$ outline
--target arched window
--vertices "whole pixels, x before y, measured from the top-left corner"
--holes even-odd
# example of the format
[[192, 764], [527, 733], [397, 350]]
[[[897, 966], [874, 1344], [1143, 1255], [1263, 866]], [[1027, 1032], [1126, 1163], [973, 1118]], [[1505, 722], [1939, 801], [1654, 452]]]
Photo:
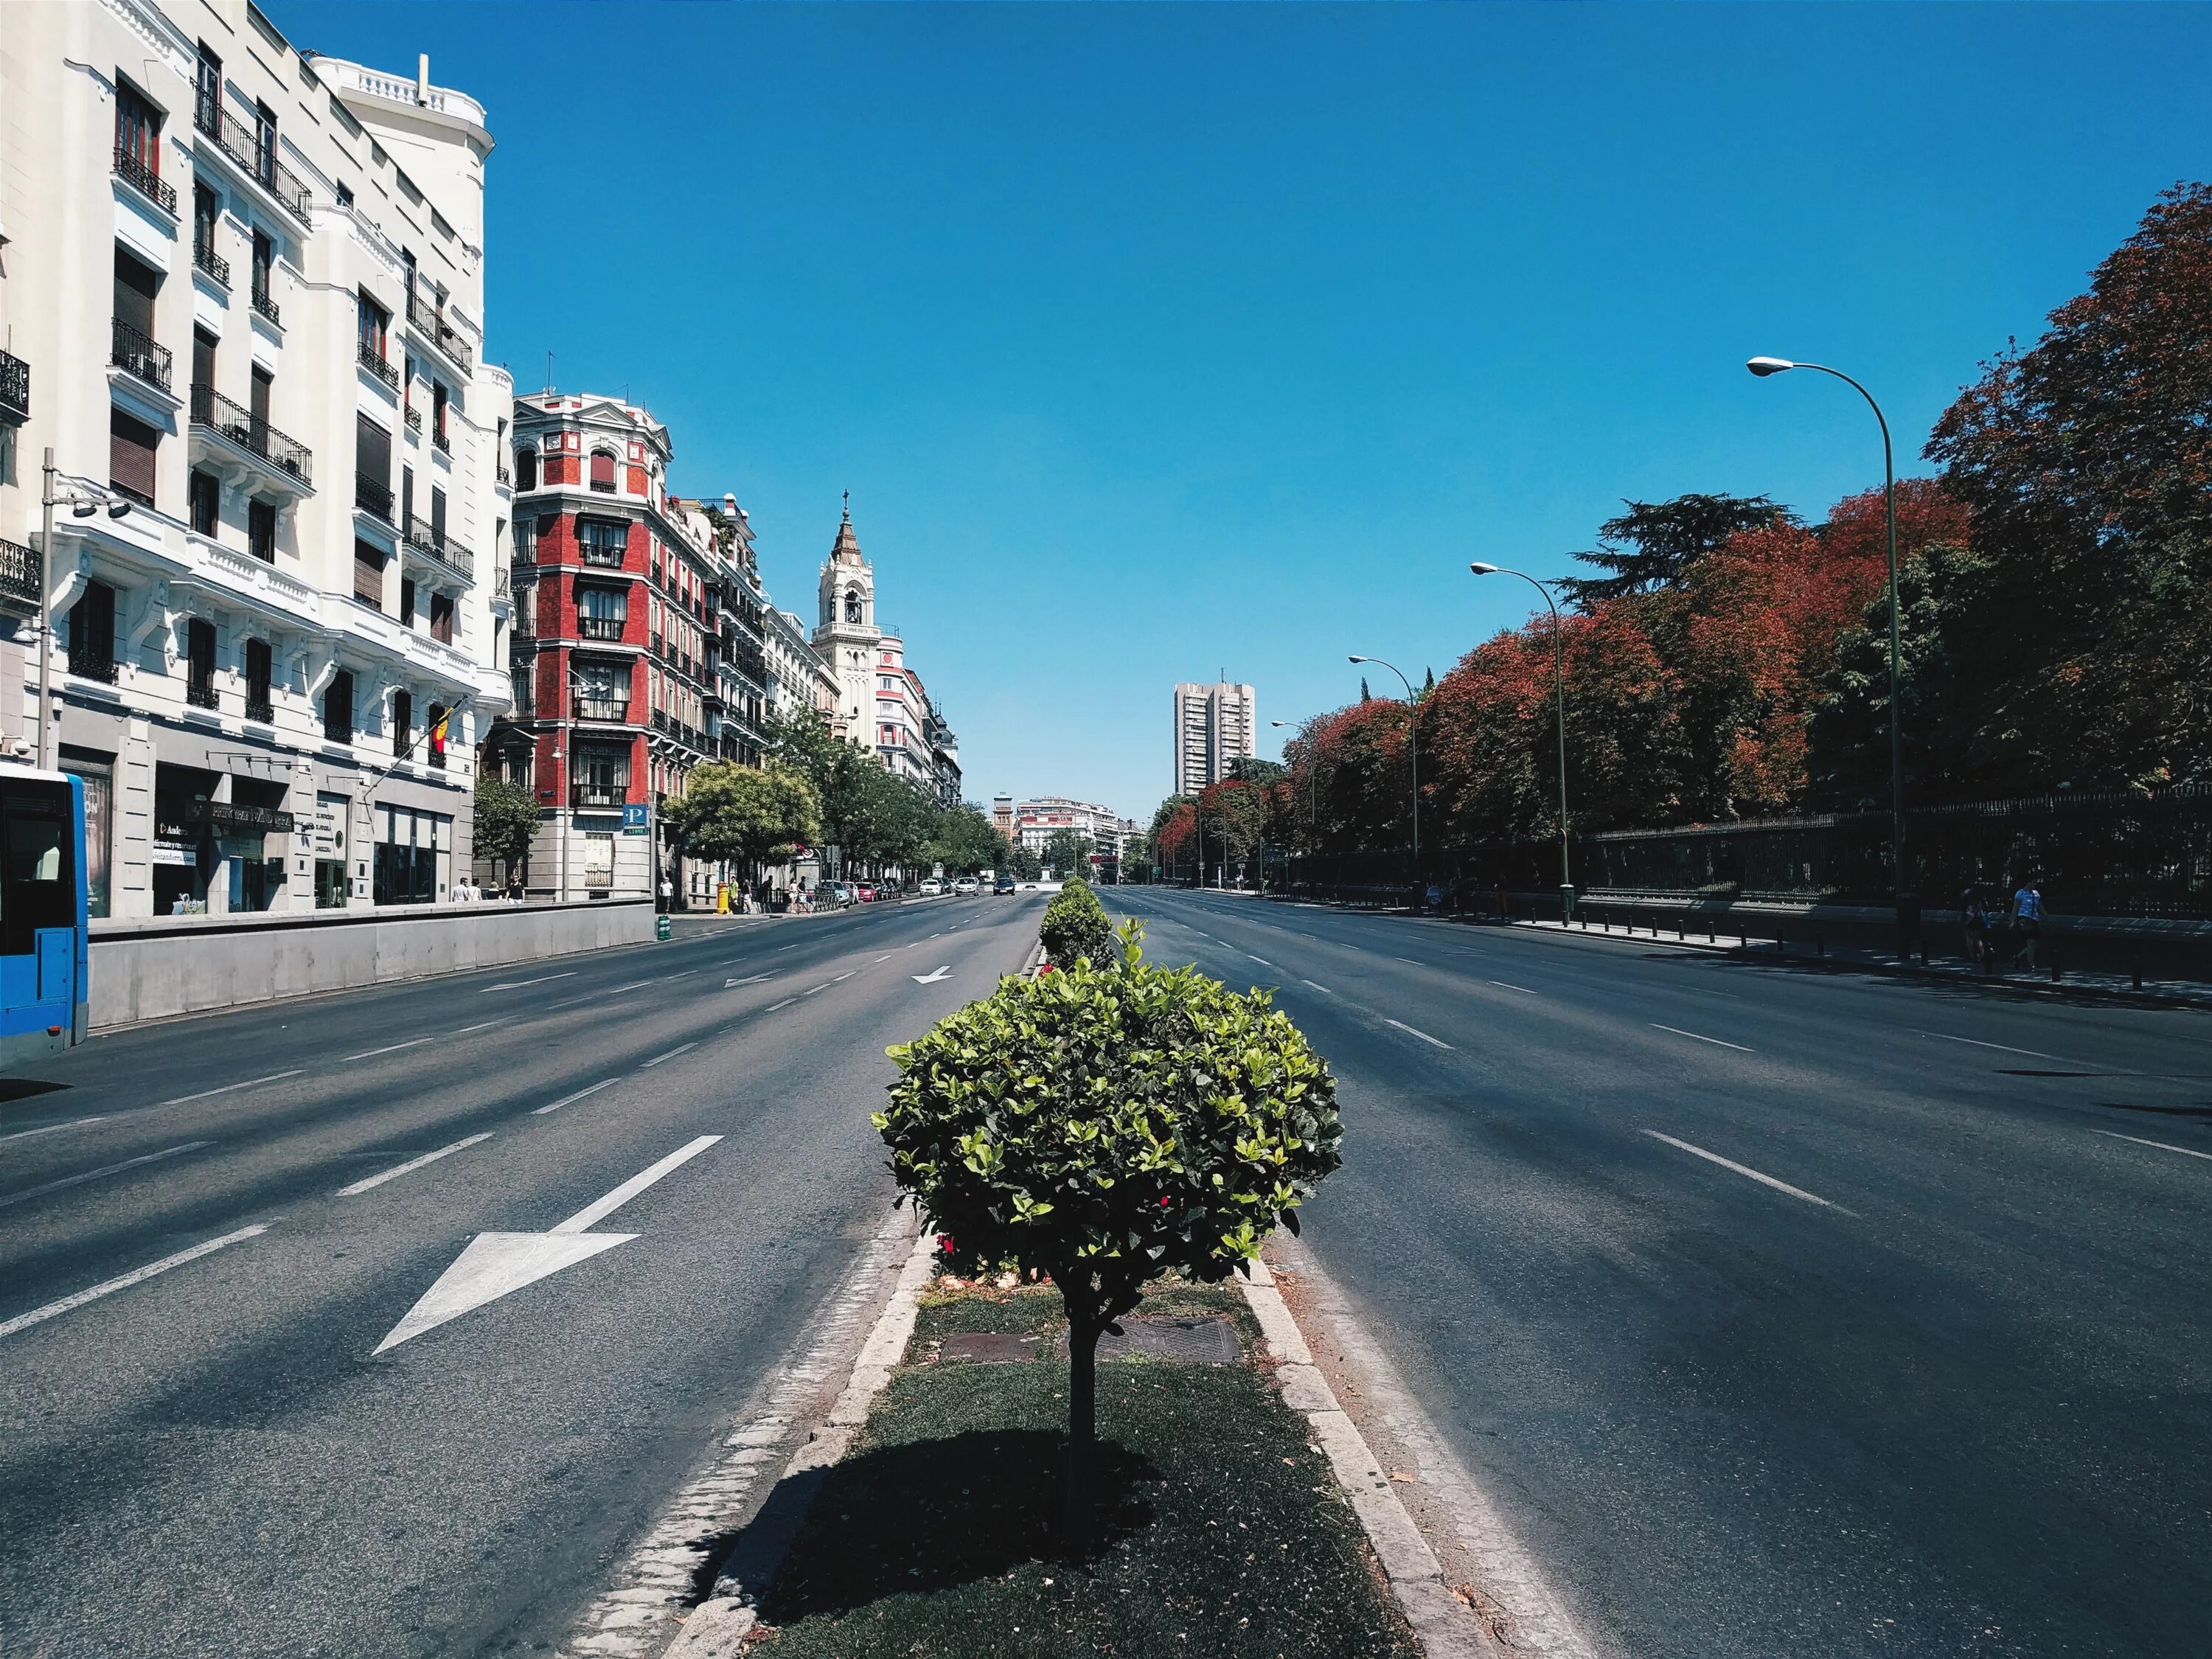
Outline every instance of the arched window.
[[858, 624], [863, 620], [862, 600], [860, 590], [856, 587], [847, 591], [845, 605], [845, 622]]
[[616, 457], [611, 451], [597, 450], [591, 456], [589, 484], [591, 490], [612, 494], [616, 489]]
[[526, 448], [518, 451], [515, 459], [517, 488], [519, 491], [531, 491], [538, 489], [538, 455], [536, 450]]

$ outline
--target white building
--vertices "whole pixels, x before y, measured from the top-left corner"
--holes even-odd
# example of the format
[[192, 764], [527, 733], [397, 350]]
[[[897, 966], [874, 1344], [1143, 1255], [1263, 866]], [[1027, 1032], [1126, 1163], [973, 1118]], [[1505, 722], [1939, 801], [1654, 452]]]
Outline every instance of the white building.
[[1222, 682], [1212, 684], [1179, 684], [1174, 688], [1174, 793], [1191, 796], [1228, 776], [1234, 760], [1255, 754], [1256, 696], [1252, 685]]
[[822, 715], [839, 737], [844, 735], [844, 725], [839, 715], [840, 684], [837, 676], [815, 653], [802, 621], [796, 614], [770, 607], [763, 629], [768, 680], [768, 708], [773, 714], [787, 717], [802, 708], [811, 708]]
[[1048, 796], [1019, 801], [1013, 807], [1013, 817], [1019, 846], [1041, 854], [1054, 833], [1069, 830], [1091, 842], [1093, 850], [1105, 856], [1118, 856], [1122, 820], [1109, 807], [1062, 797]]
[[945, 756], [951, 757], [953, 799], [957, 801], [957, 740], [934, 710], [918, 678], [907, 671], [902, 638], [877, 624], [874, 573], [856, 542], [848, 507], [818, 581], [818, 622], [811, 640], [814, 652], [837, 679], [836, 716], [848, 739], [876, 754], [887, 770], [935, 799], [942, 799], [941, 765]]
[[[342, 908], [444, 901], [469, 860], [471, 758], [478, 724], [506, 707], [508, 377], [482, 362], [485, 161], [493, 145], [482, 107], [461, 93], [336, 60], [303, 58], [247, 0], [86, 0], [81, 4], [7, 5], [0, 61], [0, 603], [15, 610], [1, 655], [0, 737], [38, 744], [41, 551], [55, 620], [52, 739], [61, 764], [85, 777], [94, 915]], [[51, 548], [40, 548], [40, 457], [51, 447], [62, 495]]]

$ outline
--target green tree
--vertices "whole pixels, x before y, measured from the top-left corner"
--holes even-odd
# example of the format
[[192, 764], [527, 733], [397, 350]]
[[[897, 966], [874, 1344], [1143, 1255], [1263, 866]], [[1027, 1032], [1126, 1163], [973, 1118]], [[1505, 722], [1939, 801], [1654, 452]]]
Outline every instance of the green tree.
[[1600, 526], [1598, 549], [1575, 553], [1574, 558], [1609, 573], [1602, 577], [1567, 579], [1559, 585], [1575, 605], [1587, 611], [1602, 601], [1646, 593], [1676, 585], [1698, 560], [1723, 546], [1737, 533], [1793, 521], [1788, 509], [1767, 498], [1688, 494], [1660, 502], [1623, 501], [1627, 511]]
[[799, 848], [817, 842], [821, 830], [819, 803], [813, 787], [797, 768], [775, 760], [757, 769], [731, 761], [708, 761], [692, 770], [683, 795], [665, 802], [661, 813], [677, 852], [705, 859], [750, 866], [787, 861]]
[[475, 857], [490, 862], [505, 864], [509, 881], [518, 879], [539, 821], [538, 803], [531, 788], [480, 773], [476, 785], [472, 817], [472, 833]]
[[1099, 965], [1109, 965], [1114, 936], [1111, 922], [1088, 883], [1071, 878], [1048, 904], [1041, 926], [1041, 939], [1055, 969], [1071, 968], [1079, 959], [1087, 959]]
[[1043, 858], [1045, 864], [1060, 876], [1086, 876], [1090, 869], [1088, 857], [1092, 843], [1089, 838], [1071, 829], [1054, 830], [1047, 840]]
[[1251, 1262], [1279, 1220], [1297, 1231], [1296, 1208], [1340, 1162], [1341, 1130], [1329, 1068], [1264, 991], [1241, 996], [1190, 969], [1166, 972], [1142, 960], [1139, 925], [1129, 923], [1118, 968], [1076, 967], [1039, 979], [1006, 979], [996, 994], [952, 1014], [915, 1042], [890, 1050], [901, 1073], [874, 1124], [890, 1149], [896, 1178], [965, 1265], [1006, 1263], [1048, 1273], [1063, 1297], [1070, 1335], [1070, 1429], [1062, 1551], [1073, 1559], [1087, 1555], [1091, 1541], [1097, 1339], [1140, 1304], [1146, 1284], [1170, 1272], [1213, 1283]]

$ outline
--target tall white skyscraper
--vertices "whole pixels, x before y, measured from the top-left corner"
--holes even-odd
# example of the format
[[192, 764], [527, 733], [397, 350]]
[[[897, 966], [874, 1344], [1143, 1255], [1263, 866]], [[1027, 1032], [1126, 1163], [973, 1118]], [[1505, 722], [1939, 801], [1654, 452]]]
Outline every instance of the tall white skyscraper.
[[1174, 692], [1175, 793], [1193, 794], [1227, 776], [1233, 760], [1255, 755], [1257, 696], [1252, 685], [1222, 682], [1209, 684], [1179, 684]]

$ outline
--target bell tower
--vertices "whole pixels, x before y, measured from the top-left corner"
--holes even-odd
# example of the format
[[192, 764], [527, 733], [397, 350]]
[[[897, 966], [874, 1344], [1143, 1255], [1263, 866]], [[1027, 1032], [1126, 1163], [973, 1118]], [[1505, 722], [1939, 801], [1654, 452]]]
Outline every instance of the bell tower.
[[848, 490], [843, 515], [829, 558], [823, 566], [819, 585], [817, 641], [827, 633], [876, 635], [873, 570], [860, 548], [849, 517], [849, 494]]
[[811, 641], [817, 658], [836, 674], [839, 684], [838, 705], [831, 724], [850, 740], [873, 753], [877, 656], [886, 647], [876, 622], [873, 570], [860, 550], [851, 523], [848, 490], [842, 516], [830, 556], [822, 568], [818, 587], [818, 620]]

